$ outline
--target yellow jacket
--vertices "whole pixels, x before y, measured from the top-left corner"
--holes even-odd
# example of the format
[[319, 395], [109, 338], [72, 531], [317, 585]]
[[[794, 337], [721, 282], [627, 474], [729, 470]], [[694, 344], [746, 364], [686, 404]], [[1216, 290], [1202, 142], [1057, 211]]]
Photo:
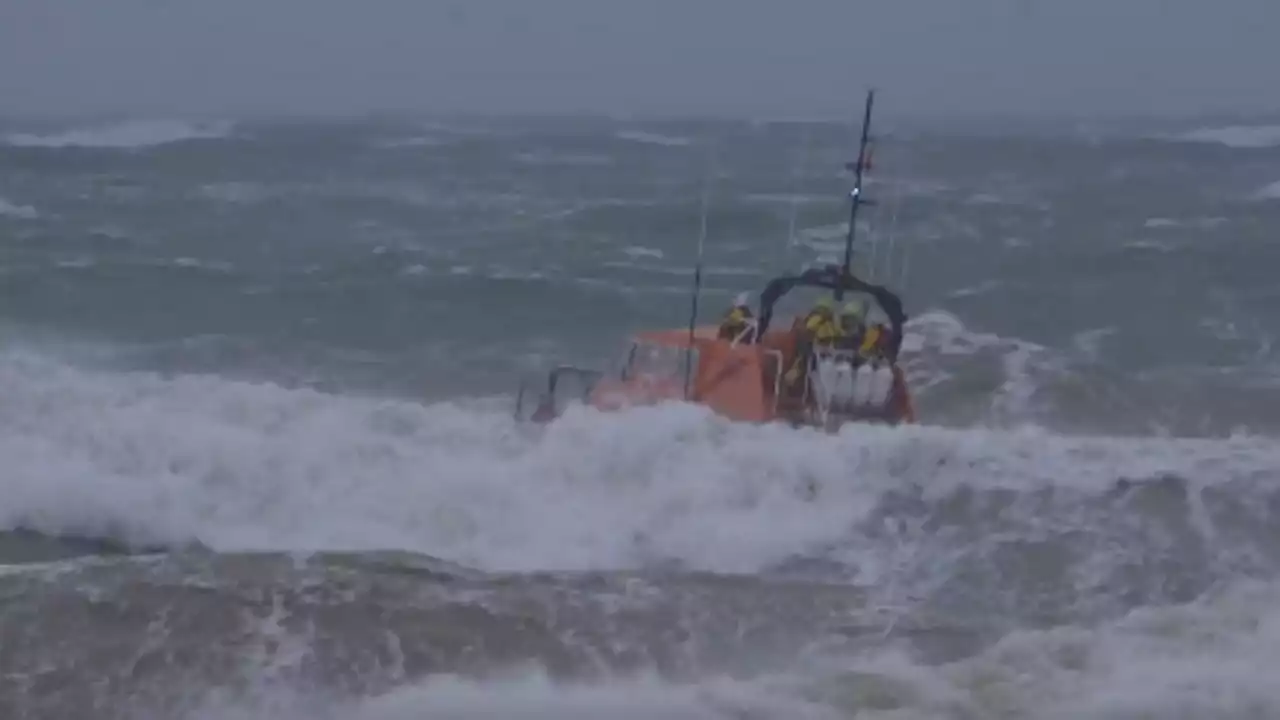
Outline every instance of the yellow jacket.
[[805, 329], [811, 334], [814, 344], [831, 344], [843, 334], [842, 329], [834, 318], [823, 316], [819, 314], [813, 314], [805, 320]]
[[748, 309], [739, 307], [735, 307], [726, 313], [719, 326], [718, 335], [723, 339], [732, 339], [747, 328], [749, 321], [754, 318]]
[[867, 328], [863, 335], [863, 339], [858, 353], [865, 355], [870, 353], [875, 350], [877, 344], [880, 336], [880, 329], [876, 326], [872, 326]]

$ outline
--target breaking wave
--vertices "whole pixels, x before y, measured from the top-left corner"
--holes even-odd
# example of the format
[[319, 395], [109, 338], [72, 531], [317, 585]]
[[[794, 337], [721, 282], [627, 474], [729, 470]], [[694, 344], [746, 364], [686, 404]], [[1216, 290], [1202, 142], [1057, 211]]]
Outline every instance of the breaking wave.
[[447, 675], [404, 687], [375, 698], [325, 709], [313, 716], [315, 702], [275, 689], [238, 702], [207, 701], [201, 718], [212, 720], [249, 717], [339, 717], [367, 720], [494, 718], [627, 718], [807, 720], [927, 718], [937, 720], [989, 717], [1053, 720], [1087, 717], [1118, 720], [1156, 717], [1245, 719], [1270, 716], [1280, 710], [1280, 693], [1272, 674], [1280, 632], [1280, 588], [1266, 583], [1240, 583], [1189, 605], [1139, 610], [1097, 627], [1067, 626], [1047, 630], [1015, 632], [973, 657], [936, 665], [920, 664], [894, 646], [811, 667], [807, 672], [775, 675], [748, 681], [717, 675], [694, 682], [666, 682], [648, 677], [564, 684], [535, 671], [482, 681]]
[[693, 141], [688, 138], [673, 136], [635, 130], [621, 130], [614, 134], [619, 139], [644, 144], [656, 145], [672, 147], [678, 147], [690, 145]]
[[[1013, 718], [1268, 717], [1280, 707], [1273, 676], [1280, 593], [1274, 583], [1241, 579], [1212, 588], [1191, 602], [1133, 608], [1108, 618], [1047, 623], [992, 633], [937, 604], [881, 614], [855, 588], [811, 583], [760, 583], [744, 578], [615, 575], [476, 578], [439, 568], [327, 558], [173, 556], [113, 564], [50, 565], [7, 574], [0, 583], [29, 602], [9, 607], [10, 630], [0, 654], [0, 707], [10, 717], [81, 716], [69, 710], [96, 708], [95, 717], [268, 718], [694, 718]], [[970, 649], [947, 656], [928, 649], [977, 637]]]
[[855, 525], [873, 516], [886, 496], [918, 490], [933, 499], [967, 491], [1029, 493], [1055, 488], [1073, 504], [1114, 491], [1116, 481], [1179, 477], [1199, 488], [1258, 479], [1280, 465], [1274, 442], [1246, 437], [1222, 439], [1070, 437], [1035, 429], [851, 428], [837, 436], [776, 426], [744, 426], [725, 422], [697, 407], [675, 404], [608, 416], [582, 408], [540, 433], [515, 426], [505, 409], [452, 403], [426, 404], [340, 396], [197, 376], [169, 377], [76, 369], [45, 360], [8, 358], [0, 367], [0, 382], [10, 390], [0, 411], [0, 454], [7, 458], [0, 528], [176, 545], [195, 540], [217, 550], [413, 550], [489, 570], [633, 568], [659, 561], [718, 571], [756, 571], [798, 556], [832, 553], [841, 563], [858, 564]]
[[[691, 215], [683, 148], [625, 147], [610, 126], [602, 137], [476, 123], [456, 128], [414, 126], [394, 137], [444, 140], [429, 150], [362, 154], [387, 128], [267, 130], [253, 136], [285, 163], [261, 165], [259, 153], [132, 156], [92, 153], [72, 163], [11, 149], [28, 167], [6, 187], [13, 299], [0, 360], [0, 597], [0, 717], [237, 718], [646, 717], [764, 719], [1267, 717], [1280, 714], [1273, 673], [1280, 571], [1280, 479], [1274, 360], [1263, 301], [1273, 289], [1256, 253], [1214, 261], [1239, 289], [1153, 306], [1172, 318], [1171, 346], [1147, 315], [1070, 310], [1115, 278], [1122, 306], [1157, 259], [1174, 287], [1201, 271], [1207, 254], [1267, 240], [1270, 207], [1184, 193], [1151, 143], [1078, 157], [1075, 141], [1035, 152], [940, 139], [907, 164], [928, 204], [904, 235], [919, 239], [905, 359], [923, 426], [847, 429], [839, 434], [729, 423], [682, 403], [605, 415], [580, 407], [546, 429], [516, 426], [507, 397], [459, 397], [555, 355], [581, 358], [620, 332], [619, 318], [649, 323], [686, 306]], [[714, 224], [722, 238], [707, 259], [709, 308], [733, 295], [782, 238], [787, 213], [757, 206], [791, 193], [829, 195], [817, 187], [774, 183], [793, 153], [757, 134], [724, 174], [753, 205]], [[618, 290], [626, 311], [513, 335], [473, 335], [469, 314], [516, 309], [555, 320], [604, 297], [484, 278], [537, 278]], [[230, 131], [230, 126], [137, 123], [19, 136], [29, 147], [144, 147]], [[1274, 179], [1259, 164], [1209, 163], [1196, 178], [1241, 196]], [[1092, 199], [1060, 172], [1135, 180], [1126, 202], [1074, 214]], [[556, 165], [595, 161], [604, 151], [621, 169], [583, 184]], [[1265, 136], [1227, 128], [1197, 141], [1265, 148]], [[788, 253], [843, 239], [844, 226], [812, 227]], [[305, 382], [401, 394], [399, 400], [290, 388]], [[434, 292], [443, 273], [468, 274], [485, 292]], [[360, 241], [354, 255], [320, 242], [313, 228]], [[279, 242], [285, 285], [257, 259]], [[977, 150], [993, 174], [965, 174]], [[1090, 284], [1055, 271], [1086, 267]], [[592, 213], [622, 204], [646, 213]], [[128, 192], [129, 206], [94, 201]]]
[[1254, 195], [1255, 199], [1264, 200], [1280, 200], [1280, 181], [1276, 181], [1258, 190]]
[[[1270, 438], [1072, 437], [1037, 428], [849, 428], [839, 434], [728, 423], [696, 407], [676, 403], [609, 415], [578, 407], [545, 429], [518, 427], [496, 398], [430, 404], [330, 394], [208, 376], [174, 376], [86, 367], [12, 350], [0, 356], [1, 407], [0, 550], [24, 542], [19, 531], [170, 548], [169, 554], [10, 567], [0, 583], [24, 601], [10, 603], [11, 635], [0, 655], [0, 707], [13, 716], [106, 707], [123, 717], [244, 718], [672, 717], [676, 718], [1007, 717], [1134, 717], [1186, 708], [1219, 718], [1280, 706], [1268, 668], [1280, 550], [1271, 516], [1280, 503], [1280, 450]], [[929, 312], [919, 322], [916, 354], [1003, 355], [1015, 380], [1043, 348], [965, 331], [955, 316]], [[113, 641], [70, 643], [68, 632]]]
[[0, 216], [26, 220], [36, 219], [39, 215], [35, 208], [28, 205], [16, 204], [0, 196]]
[[48, 134], [16, 133], [5, 136], [2, 141], [10, 146], [50, 148], [70, 148], [139, 149], [198, 139], [213, 139], [227, 136], [233, 129], [232, 123], [222, 122], [201, 123], [172, 120], [132, 120], [121, 122], [67, 130]]
[[1172, 139], [1188, 142], [1214, 143], [1233, 148], [1252, 149], [1280, 146], [1280, 125], [1241, 125], [1199, 129], [1176, 136]]

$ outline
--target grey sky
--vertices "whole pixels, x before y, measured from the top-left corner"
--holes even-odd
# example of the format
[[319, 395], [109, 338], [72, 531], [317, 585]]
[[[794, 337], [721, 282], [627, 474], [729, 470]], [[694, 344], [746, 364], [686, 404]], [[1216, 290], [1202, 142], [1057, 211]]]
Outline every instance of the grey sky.
[[912, 114], [992, 112], [1131, 114], [1280, 109], [1280, 0], [668, 0], [0, 0], [0, 115], [97, 112], [226, 114], [336, 112], [394, 109], [504, 111], [704, 112], [767, 115], [848, 114], [868, 83], [882, 88], [888, 108]]

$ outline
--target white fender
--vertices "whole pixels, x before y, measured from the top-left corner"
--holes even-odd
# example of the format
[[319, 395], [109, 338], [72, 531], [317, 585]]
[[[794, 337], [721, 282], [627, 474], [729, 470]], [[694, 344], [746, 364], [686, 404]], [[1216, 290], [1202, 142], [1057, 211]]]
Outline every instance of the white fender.
[[853, 402], [855, 390], [855, 381], [852, 367], [847, 362], [838, 362], [836, 365], [836, 374], [834, 392], [834, 400], [841, 405], [847, 406]]
[[833, 361], [824, 358], [817, 361], [814, 394], [816, 400], [824, 407], [828, 406], [837, 390], [838, 369]]
[[874, 382], [873, 371], [869, 363], [864, 362], [856, 371], [855, 380], [854, 403], [858, 405], [863, 405], [871, 402], [871, 395], [874, 390]]
[[870, 401], [873, 404], [878, 407], [883, 407], [888, 401], [892, 392], [894, 381], [894, 374], [892, 368], [888, 363], [884, 363], [875, 369], [873, 379], [873, 390]]

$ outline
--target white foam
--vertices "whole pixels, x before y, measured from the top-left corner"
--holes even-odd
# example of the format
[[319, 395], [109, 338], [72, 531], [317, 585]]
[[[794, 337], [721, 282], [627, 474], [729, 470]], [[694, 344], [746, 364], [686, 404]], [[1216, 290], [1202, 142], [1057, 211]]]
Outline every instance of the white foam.
[[1199, 229], [1212, 229], [1220, 226], [1228, 222], [1228, 218], [1217, 216], [1199, 217], [1178, 220], [1165, 217], [1159, 217], [1149, 218], [1142, 224], [1145, 229], [1166, 229], [1184, 227], [1193, 227]]
[[1280, 200], [1280, 181], [1276, 181], [1260, 189], [1254, 193], [1254, 198], [1260, 200]]
[[356, 717], [381, 719], [428, 717], [452, 720], [467, 718], [514, 718], [644, 720], [659, 718], [666, 720], [726, 720], [742, 717], [837, 718], [833, 711], [795, 697], [782, 699], [764, 687], [728, 680], [712, 680], [699, 683], [677, 684], [646, 678], [595, 684], [557, 684], [536, 673], [525, 677], [495, 682], [476, 682], [444, 676], [418, 687], [403, 690], [360, 705]]
[[835, 720], [844, 717], [833, 709], [794, 695], [782, 695], [772, 684], [717, 678], [677, 684], [648, 677], [569, 683], [555, 682], [537, 669], [482, 681], [447, 675], [437, 676], [418, 684], [403, 686], [381, 696], [319, 709], [314, 700], [285, 691], [265, 692], [253, 702], [206, 702], [194, 716], [198, 720], [244, 720], [254, 718], [379, 720], [503, 720], [514, 718], [533, 720], [782, 720]]
[[[633, 567], [661, 556], [720, 571], [749, 571], [843, 539], [885, 491], [914, 482], [943, 494], [962, 484], [1024, 488], [1063, 483], [1103, 491], [1117, 478], [1176, 473], [1208, 483], [1280, 465], [1280, 451], [1273, 443], [1245, 438], [1223, 440], [1069, 438], [1037, 432], [856, 427], [835, 437], [812, 431], [727, 423], [695, 407], [677, 404], [617, 414], [571, 412], [539, 434], [518, 431], [506, 412], [450, 404], [422, 405], [338, 396], [219, 379], [91, 372], [9, 355], [0, 362], [0, 385], [8, 389], [0, 410], [0, 528], [27, 527], [43, 531], [171, 542], [197, 539], [219, 549], [410, 549], [489, 569]], [[809, 501], [811, 487], [821, 494], [821, 503]]]
[[642, 246], [630, 246], [623, 248], [622, 253], [634, 258], [648, 257], [652, 258], [661, 259], [664, 257], [663, 251], [659, 249]]
[[1280, 658], [1280, 587], [1240, 582], [1219, 595], [1182, 607], [1139, 609], [1117, 622], [1094, 628], [1067, 627], [1044, 631], [1016, 631], [979, 656], [939, 668], [923, 668], [885, 652], [856, 664], [855, 669], [887, 686], [899, 688], [897, 695], [913, 717], [1095, 718], [1226, 718], [1273, 717], [1280, 713], [1280, 686], [1274, 682], [1274, 665]]
[[692, 143], [691, 139], [675, 136], [670, 136], [642, 131], [628, 130], [619, 131], [614, 135], [619, 139], [646, 144], [669, 146], [686, 146]]
[[273, 198], [277, 193], [260, 183], [244, 181], [228, 181], [201, 185], [196, 191], [198, 195], [207, 199], [228, 203], [239, 204], [253, 204], [263, 202]]
[[748, 202], [773, 203], [790, 205], [797, 204], [826, 203], [830, 201], [830, 197], [825, 195], [812, 195], [789, 193], [753, 193], [744, 195], [743, 199]]
[[988, 205], [1017, 204], [1017, 202], [993, 193], [985, 192], [975, 194], [968, 197], [965, 201], [966, 204], [975, 205]]
[[428, 136], [414, 136], [412, 137], [392, 139], [384, 139], [375, 141], [374, 146], [383, 149], [410, 148], [415, 147], [436, 147], [449, 144], [449, 141], [441, 138]]
[[177, 267], [191, 269], [198, 269], [223, 273], [228, 273], [234, 271], [234, 265], [224, 261], [210, 260], [188, 257], [178, 257], [178, 258], [155, 261], [150, 264], [162, 267]]
[[1043, 346], [1025, 340], [969, 330], [956, 315], [942, 311], [935, 310], [923, 313], [911, 321], [903, 342], [903, 352], [912, 353], [969, 356], [984, 352], [997, 353], [1003, 366], [1004, 381], [992, 396], [992, 409], [997, 415], [1007, 418], [1023, 418], [1029, 416], [1032, 397], [1038, 385], [1036, 371], [1054, 371], [1061, 367], [1062, 359]]
[[1072, 346], [1080, 356], [1087, 360], [1096, 362], [1100, 358], [1102, 346], [1106, 339], [1117, 334], [1120, 330], [1114, 326], [1106, 326], [1079, 331], [1072, 336]]
[[2, 141], [12, 146], [58, 148], [71, 147], [133, 149], [150, 147], [189, 140], [225, 137], [232, 130], [232, 124], [224, 122], [199, 123], [170, 120], [131, 120], [117, 123], [71, 130], [50, 134], [34, 134], [20, 133], [7, 135]]
[[[846, 222], [800, 229], [797, 233], [798, 237], [806, 240], [815, 241], [822, 241], [841, 240], [847, 235], [849, 224]], [[859, 230], [865, 229], [859, 226]]]
[[240, 718], [353, 718], [357, 720], [544, 718], [629, 718], [811, 720], [858, 717], [876, 720], [995, 718], [1030, 720], [1173, 718], [1256, 718], [1280, 716], [1280, 688], [1273, 669], [1280, 658], [1280, 586], [1240, 581], [1220, 593], [1185, 606], [1139, 609], [1112, 623], [1014, 632], [975, 656], [943, 665], [921, 665], [895, 646], [797, 664], [784, 674], [732, 680], [712, 675], [675, 683], [642, 676], [557, 684], [535, 669], [478, 681], [443, 674], [372, 698], [356, 699], [317, 715], [316, 701], [281, 690], [257, 702], [207, 703], [195, 717], [205, 720]]
[[955, 290], [948, 294], [948, 297], [955, 298], [961, 298], [987, 294], [998, 289], [1003, 285], [999, 280], [987, 280], [980, 283]]
[[1151, 239], [1141, 239], [1137, 240], [1131, 240], [1123, 242], [1123, 247], [1138, 250], [1146, 250], [1164, 252], [1172, 252], [1178, 249], [1178, 245], [1170, 242]]
[[16, 204], [0, 196], [0, 216], [29, 220], [35, 219], [39, 216], [35, 208], [27, 205]]
[[1218, 143], [1232, 148], [1253, 149], [1270, 147], [1280, 145], [1280, 125], [1237, 125], [1223, 127], [1203, 128], [1176, 136], [1172, 139], [1189, 142]]
[[516, 161], [525, 164], [540, 166], [606, 166], [614, 163], [613, 158], [607, 156], [595, 154], [564, 154], [539, 151], [535, 152], [522, 152], [515, 156]]
[[910, 324], [911, 333], [904, 337], [903, 352], [920, 352], [928, 347], [946, 355], [970, 355], [987, 348], [1022, 349], [1033, 351], [1043, 351], [1043, 347], [1024, 340], [1005, 338], [995, 334], [970, 331], [956, 315], [942, 310], [930, 310], [913, 319]]

